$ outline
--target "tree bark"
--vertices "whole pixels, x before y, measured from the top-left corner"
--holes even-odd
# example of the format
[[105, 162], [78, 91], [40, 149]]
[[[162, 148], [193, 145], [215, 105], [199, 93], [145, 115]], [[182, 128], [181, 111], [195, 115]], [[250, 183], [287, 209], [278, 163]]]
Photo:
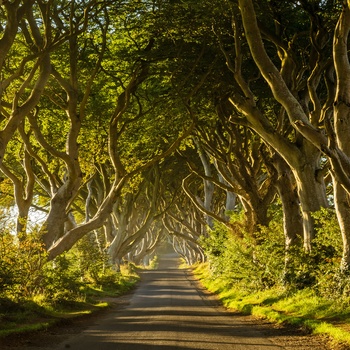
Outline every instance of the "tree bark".
[[335, 207], [342, 237], [343, 247], [342, 261], [341, 262], [340, 268], [343, 273], [348, 273], [350, 270], [350, 213], [349, 209], [350, 203], [350, 196], [347, 192], [337, 180], [333, 178], [334, 184], [334, 199]]
[[[350, 161], [350, 69], [348, 47], [348, 41], [350, 29], [350, 5], [349, 1], [344, 1], [342, 12], [340, 16], [335, 30], [333, 42], [333, 54], [336, 74], [337, 78], [336, 85], [336, 92], [334, 106], [334, 128], [336, 136], [336, 145], [347, 157]], [[332, 158], [331, 161], [333, 172], [334, 199], [337, 216], [341, 231], [343, 242], [343, 253], [341, 267], [342, 272], [350, 272], [350, 195], [349, 190], [342, 181], [343, 177], [338, 175], [337, 168], [337, 164]], [[342, 170], [349, 181], [349, 174], [344, 167]]]
[[[203, 179], [204, 193], [204, 197], [203, 206], [207, 212], [213, 211], [212, 210], [212, 203], [214, 192], [214, 185], [211, 181]], [[194, 139], [197, 148], [198, 154], [204, 169], [204, 172], [207, 177], [211, 177], [212, 176], [211, 165], [208, 159], [207, 155], [203, 149], [200, 143], [197, 139]], [[210, 215], [206, 215], [206, 220], [208, 225], [212, 230], [213, 226], [213, 219]]]
[[259, 109], [256, 103], [247, 83], [242, 81], [242, 77], [238, 74], [241, 79], [238, 81], [246, 96], [236, 94], [229, 99], [234, 106], [246, 116], [250, 126], [277, 152], [282, 156], [291, 168], [297, 183], [299, 196], [302, 209], [304, 246], [306, 250], [311, 250], [311, 242], [314, 235], [312, 212], [328, 206], [324, 184], [318, 175], [320, 170], [319, 165], [321, 150], [327, 148], [327, 138], [310, 123], [301, 105], [289, 89], [281, 74], [268, 55], [264, 47], [253, 4], [252, 0], [239, 0], [240, 11], [243, 22], [244, 30], [251, 54], [258, 68], [271, 90], [275, 99], [279, 102], [286, 112], [292, 125], [305, 137], [299, 145], [292, 143], [285, 135], [280, 135]]
[[303, 223], [299, 201], [294, 177], [288, 164], [277, 154], [274, 155], [273, 162], [278, 174], [278, 178], [275, 184], [281, 200], [283, 211], [283, 221], [285, 240], [285, 248], [287, 253], [294, 246], [298, 246], [302, 240], [301, 234], [303, 231]]

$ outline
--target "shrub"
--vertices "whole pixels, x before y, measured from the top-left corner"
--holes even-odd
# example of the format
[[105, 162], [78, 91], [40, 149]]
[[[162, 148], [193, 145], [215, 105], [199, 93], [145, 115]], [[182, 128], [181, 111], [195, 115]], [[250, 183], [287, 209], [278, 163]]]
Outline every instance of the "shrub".
[[[232, 231], [222, 224], [216, 224], [213, 230], [209, 231], [208, 237], [202, 240], [202, 245], [209, 263], [212, 279], [224, 277], [227, 283], [248, 291], [262, 290], [276, 285], [293, 290], [299, 290], [305, 288], [312, 288], [315, 292], [324, 297], [334, 298], [334, 295], [348, 297], [350, 293], [350, 275], [340, 274], [340, 264], [342, 252], [342, 245], [341, 236], [334, 209], [323, 209], [314, 214], [317, 230], [311, 252], [305, 252], [302, 246], [295, 246], [289, 250], [286, 257], [285, 242], [281, 215], [276, 214], [267, 227], [261, 227], [258, 233], [253, 237], [245, 232], [241, 223]], [[240, 235], [237, 235], [237, 227], [240, 227]]]
[[8, 232], [2, 232], [0, 236], [0, 252], [1, 256], [0, 269], [0, 275], [1, 287], [0, 291], [3, 295], [10, 294], [15, 299], [25, 298], [33, 294], [40, 279], [41, 272], [46, 260], [46, 255], [41, 242], [38, 238], [36, 232], [19, 239]]
[[40, 282], [40, 286], [38, 286], [37, 293], [43, 295], [45, 300], [51, 304], [61, 303], [68, 300], [75, 300], [80, 297], [80, 288], [81, 284], [80, 277], [80, 271], [76, 270], [73, 262], [66, 254], [62, 254], [54, 259], [53, 261], [47, 263], [43, 269]]
[[75, 263], [75, 267], [80, 273], [80, 277], [82, 281], [94, 284], [95, 285], [103, 285], [106, 280], [111, 281], [111, 277], [116, 275], [115, 271], [111, 271], [111, 267], [109, 262], [109, 258], [107, 252], [101, 248], [102, 244], [102, 240], [98, 235], [92, 234], [87, 235], [80, 240], [69, 253], [70, 257]]
[[276, 221], [272, 221], [269, 227], [261, 227], [259, 232], [253, 237], [243, 231], [241, 233], [242, 238], [239, 238], [227, 229], [224, 225], [218, 224], [209, 233], [209, 237], [203, 240], [203, 247], [208, 258], [213, 278], [224, 276], [228, 284], [233, 284], [240, 285], [243, 289], [252, 290], [258, 290], [270, 287], [280, 282], [283, 274], [284, 258], [284, 241], [282, 225]]
[[28, 300], [39, 300], [44, 304], [59, 304], [64, 302], [77, 300], [81, 301], [83, 297], [82, 291], [88, 286], [102, 288], [117, 289], [121, 280], [121, 275], [113, 270], [104, 251], [99, 250], [93, 235], [85, 237], [68, 252], [57, 257], [52, 261], [47, 261], [45, 251], [37, 233], [35, 231], [19, 239], [8, 232], [1, 232], [0, 237], [0, 298], [10, 298], [15, 301]]
[[340, 231], [335, 212], [333, 209], [322, 209], [313, 215], [315, 220], [316, 228], [316, 236], [312, 243], [312, 248], [311, 252], [305, 252], [303, 247], [294, 247], [288, 253], [288, 270], [285, 277], [285, 281], [289, 287], [298, 289], [309, 288], [313, 288], [319, 294], [326, 297], [332, 297], [335, 293], [339, 294], [339, 280], [340, 264], [342, 252], [342, 244]]
[[0, 233], [0, 257], [1, 255], [0, 264], [0, 295], [4, 294], [7, 290], [11, 288], [11, 286], [15, 284], [16, 274], [15, 270], [13, 265], [14, 265], [15, 258], [13, 250], [14, 246], [14, 240], [13, 236], [9, 233], [5, 231]]

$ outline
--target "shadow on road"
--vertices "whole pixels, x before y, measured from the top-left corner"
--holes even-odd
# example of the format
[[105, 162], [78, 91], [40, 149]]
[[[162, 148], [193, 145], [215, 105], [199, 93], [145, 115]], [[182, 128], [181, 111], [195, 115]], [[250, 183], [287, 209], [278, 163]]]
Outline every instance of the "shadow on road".
[[176, 254], [168, 254], [161, 257], [159, 261], [159, 269], [141, 272], [141, 282], [130, 299], [129, 305], [116, 311], [94, 326], [88, 329], [81, 335], [64, 344], [59, 349], [68, 348], [86, 350], [104, 350], [111, 349], [115, 350], [182, 349], [252, 349], [259, 350], [282, 349], [249, 324], [239, 321], [233, 322], [233, 316], [214, 303], [209, 302], [197, 287], [195, 281], [189, 270], [178, 268], [180, 261]]

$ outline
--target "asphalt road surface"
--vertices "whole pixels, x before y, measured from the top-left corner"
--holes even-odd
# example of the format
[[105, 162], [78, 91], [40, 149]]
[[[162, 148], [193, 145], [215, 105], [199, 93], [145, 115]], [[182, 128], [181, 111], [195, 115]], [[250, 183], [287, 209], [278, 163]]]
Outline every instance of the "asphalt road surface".
[[286, 347], [279, 342], [279, 329], [274, 329], [266, 333], [262, 327], [245, 317], [238, 317], [223, 308], [206, 296], [188, 270], [177, 269], [178, 261], [175, 255], [167, 255], [160, 262], [159, 269], [142, 273], [142, 281], [130, 298], [129, 304], [119, 307], [97, 320], [95, 324], [86, 329], [81, 333], [67, 339], [51, 349], [60, 350], [143, 350], [208, 349], [253, 350], [299, 349], [303, 348], [294, 344]]

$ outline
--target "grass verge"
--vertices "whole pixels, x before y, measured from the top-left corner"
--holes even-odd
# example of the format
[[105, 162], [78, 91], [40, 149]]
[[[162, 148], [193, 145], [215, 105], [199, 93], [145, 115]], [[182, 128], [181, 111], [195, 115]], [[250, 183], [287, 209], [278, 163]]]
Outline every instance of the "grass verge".
[[137, 274], [133, 270], [133, 273], [129, 273], [120, 278], [118, 284], [110, 284], [103, 286], [94, 286], [86, 284], [81, 289], [79, 296], [75, 300], [69, 299], [49, 300], [41, 295], [37, 295], [31, 300], [14, 301], [11, 297], [5, 297], [0, 298], [0, 339], [14, 335], [28, 333], [45, 330], [66, 320], [81, 317], [104, 310], [110, 306], [110, 302], [105, 300], [123, 295], [132, 290], [139, 279]]
[[225, 307], [247, 314], [266, 319], [274, 323], [289, 324], [303, 328], [308, 330], [315, 334], [324, 334], [330, 337], [334, 341], [346, 344], [350, 346], [350, 299], [339, 301], [319, 297], [312, 289], [306, 289], [294, 292], [287, 291], [283, 288], [274, 288], [253, 293], [229, 284], [225, 278], [221, 278], [212, 279], [207, 264], [200, 264], [193, 270], [194, 274], [201, 282], [206, 289], [213, 293], [217, 294], [219, 298]]

